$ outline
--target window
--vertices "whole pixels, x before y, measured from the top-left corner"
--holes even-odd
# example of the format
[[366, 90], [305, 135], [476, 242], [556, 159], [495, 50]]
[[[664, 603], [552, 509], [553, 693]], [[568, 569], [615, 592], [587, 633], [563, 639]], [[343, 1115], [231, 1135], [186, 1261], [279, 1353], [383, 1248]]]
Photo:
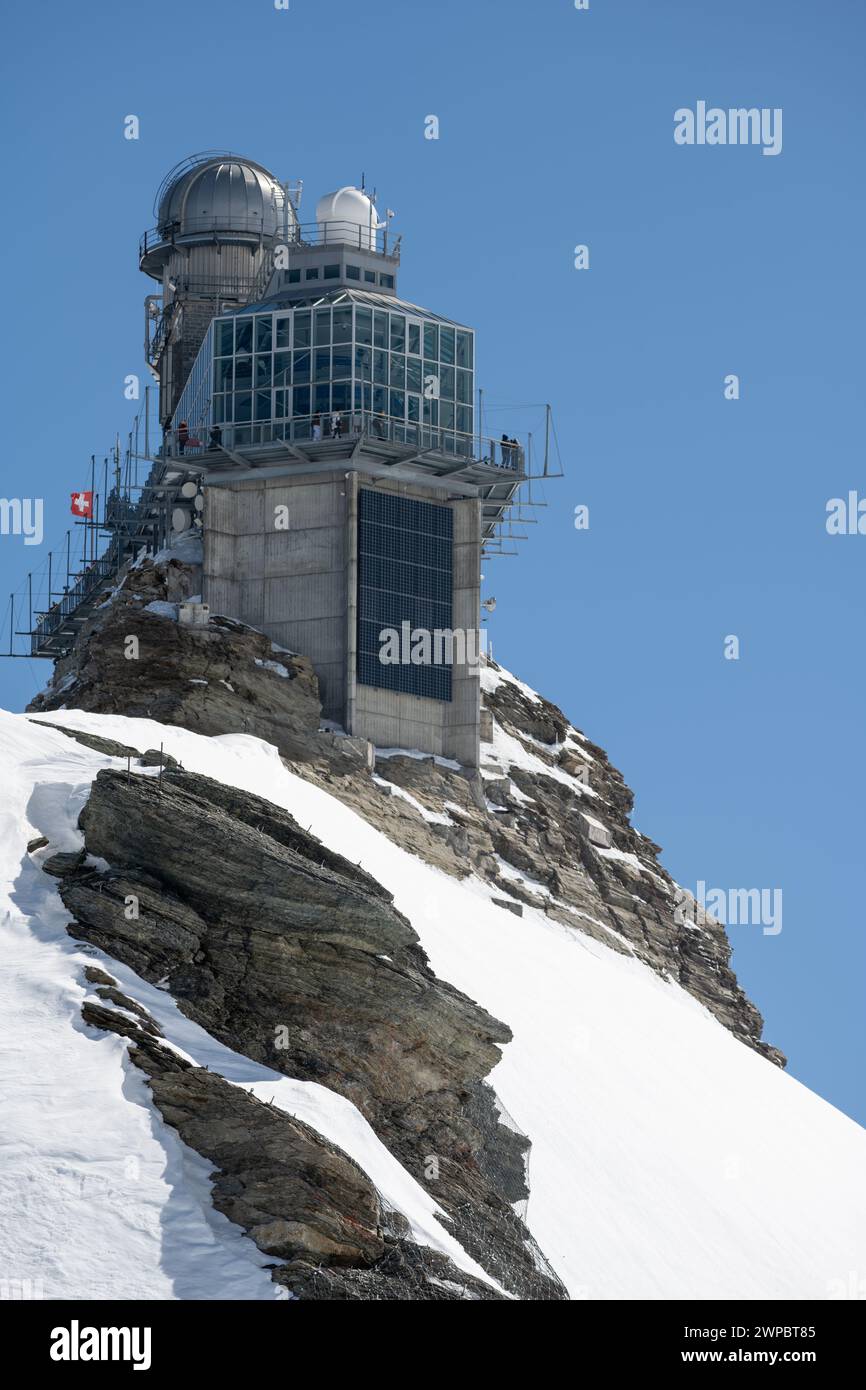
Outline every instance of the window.
[[216, 353], [220, 356], [233, 354], [233, 336], [234, 324], [233, 320], [222, 320], [217, 322], [216, 329]]
[[252, 403], [252, 394], [249, 392], [238, 393], [236, 392], [234, 396], [234, 418], [235, 422], [247, 422], [251, 419]]
[[455, 394], [455, 368], [442, 365], [439, 372], [440, 381], [440, 396], [446, 398], [454, 400]]
[[315, 353], [314, 369], [316, 382], [325, 382], [330, 380], [330, 368], [331, 354], [329, 348], [320, 349], [316, 348]]
[[422, 364], [420, 358], [409, 357], [407, 360], [407, 368], [406, 381], [407, 389], [421, 393], [422, 387]]
[[288, 269], [286, 275], [287, 283], [300, 283], [301, 277], [301, 272], [299, 268]]
[[285, 315], [276, 319], [275, 346], [277, 350], [290, 348], [290, 335], [291, 315]]
[[379, 282], [382, 287], [393, 289], [394, 287], [394, 278], [392, 275], [381, 273], [379, 277]]
[[318, 346], [330, 343], [331, 339], [331, 312], [330, 308], [321, 308], [316, 310], [315, 315], [315, 344]]
[[256, 388], [270, 387], [271, 383], [272, 369], [272, 358], [270, 354], [265, 355], [257, 355], [255, 359], [255, 384]]
[[374, 366], [373, 379], [378, 384], [388, 384], [388, 354], [384, 352], [374, 351]]
[[355, 339], [358, 344], [372, 345], [373, 338], [372, 329], [372, 310], [357, 306], [355, 314]]
[[405, 414], [405, 396], [404, 392], [397, 390], [390, 390], [390, 415], [394, 418], [403, 421]]
[[332, 264], [324, 266], [323, 273], [323, 279], [339, 279], [340, 275], [340, 264]]
[[333, 311], [333, 343], [350, 343], [352, 336], [352, 307], [336, 307]]
[[456, 334], [456, 361], [458, 366], [471, 369], [473, 365], [472, 338], [471, 333], [458, 330]]
[[235, 358], [235, 389], [248, 388], [252, 387], [252, 364], [253, 360], [251, 356], [244, 356]]
[[310, 390], [309, 386], [295, 386], [293, 392], [293, 412], [295, 416], [307, 416], [311, 413], [310, 404]]
[[325, 413], [330, 411], [330, 384], [321, 384], [314, 387], [314, 410], [318, 413]]
[[361, 272], [360, 267], [353, 265], [346, 265], [345, 269], [346, 277], [347, 279], [359, 281], [361, 277]]
[[311, 346], [311, 315], [309, 310], [296, 311], [294, 318], [294, 344], [295, 348]]
[[319, 270], [316, 266], [315, 268], [307, 268], [305, 272], [305, 281], [319, 280]]
[[309, 350], [303, 350], [293, 352], [293, 378], [295, 385], [310, 382], [311, 362], [311, 354]]
[[214, 371], [214, 389], [218, 392], [232, 389], [233, 371], [233, 361], [231, 357], [216, 359]]
[[436, 324], [424, 323], [424, 357], [438, 361], [439, 355], [439, 338], [438, 327]]
[[271, 352], [272, 347], [272, 315], [258, 315], [255, 322], [255, 347], [257, 353]]
[[405, 317], [391, 314], [390, 319], [390, 347], [393, 352], [405, 353], [406, 329], [406, 321]]
[[252, 336], [253, 322], [252, 318], [240, 318], [236, 320], [235, 353], [248, 353], [252, 351]]
[[471, 404], [471, 398], [472, 380], [470, 372], [463, 370], [457, 370], [457, 400], [462, 403]]
[[274, 383], [275, 387], [282, 387], [290, 384], [291, 374], [291, 354], [288, 352], [279, 352], [274, 355]]
[[332, 409], [335, 411], [349, 411], [351, 402], [351, 383], [348, 381], [338, 381], [334, 383], [332, 390]]
[[408, 327], [408, 353], [421, 356], [421, 328], [420, 324], [409, 322]]
[[364, 269], [364, 282], [371, 283], [375, 284], [376, 279], [375, 272], [370, 270]]
[[272, 409], [271, 393], [269, 389], [268, 391], [257, 391], [255, 394], [255, 417], [257, 421], [266, 421], [271, 419]]
[[361, 684], [450, 702], [452, 694], [451, 652], [431, 650], [431, 663], [383, 663], [381, 631], [391, 628], [400, 634], [403, 621], [430, 634], [452, 630], [453, 514], [446, 506], [363, 488], [359, 490], [358, 549], [358, 679]]
[[390, 353], [390, 386], [405, 389], [406, 375], [405, 365], [406, 359], [402, 354], [394, 353]]
[[334, 346], [332, 356], [332, 375], [335, 380], [352, 377], [352, 352], [349, 344], [341, 347]]
[[374, 315], [374, 345], [378, 348], [388, 349], [389, 344], [389, 322], [387, 313], [377, 311]]

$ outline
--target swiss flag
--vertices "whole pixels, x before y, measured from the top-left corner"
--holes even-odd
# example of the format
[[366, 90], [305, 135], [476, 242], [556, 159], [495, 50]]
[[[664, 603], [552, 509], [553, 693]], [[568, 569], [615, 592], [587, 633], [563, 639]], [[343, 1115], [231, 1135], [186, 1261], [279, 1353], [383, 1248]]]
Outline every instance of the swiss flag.
[[93, 518], [93, 491], [80, 491], [71, 494], [71, 513], [80, 517]]

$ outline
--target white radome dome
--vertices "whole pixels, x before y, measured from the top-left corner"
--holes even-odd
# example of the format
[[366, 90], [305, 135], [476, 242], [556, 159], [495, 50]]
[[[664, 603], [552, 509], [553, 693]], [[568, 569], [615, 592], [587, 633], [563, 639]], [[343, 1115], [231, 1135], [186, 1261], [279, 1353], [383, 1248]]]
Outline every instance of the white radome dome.
[[359, 228], [357, 244], [363, 249], [376, 250], [376, 233], [379, 223], [378, 215], [372, 199], [361, 190], [353, 186], [344, 186], [336, 191], [326, 194], [318, 200], [316, 207], [316, 220], [323, 241], [345, 242], [348, 228]]

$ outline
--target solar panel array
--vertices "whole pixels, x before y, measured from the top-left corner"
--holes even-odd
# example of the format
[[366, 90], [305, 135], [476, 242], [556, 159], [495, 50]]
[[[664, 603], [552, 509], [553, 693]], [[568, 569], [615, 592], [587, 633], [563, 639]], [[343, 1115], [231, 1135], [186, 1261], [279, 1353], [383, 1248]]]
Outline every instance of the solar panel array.
[[[367, 685], [447, 701], [452, 699], [452, 664], [403, 660], [393, 664], [383, 661], [383, 631], [402, 633], [402, 625], [408, 621], [411, 631], [442, 632], [452, 630], [453, 512], [446, 506], [364, 488], [359, 493], [358, 546], [358, 682]], [[411, 646], [403, 641], [401, 654], [411, 656]]]

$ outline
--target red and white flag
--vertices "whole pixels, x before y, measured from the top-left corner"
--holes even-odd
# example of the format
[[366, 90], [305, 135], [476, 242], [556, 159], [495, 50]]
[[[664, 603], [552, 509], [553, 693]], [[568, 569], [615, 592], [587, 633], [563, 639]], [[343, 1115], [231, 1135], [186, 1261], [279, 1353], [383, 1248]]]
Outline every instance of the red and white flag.
[[71, 511], [73, 515], [88, 518], [93, 518], [93, 497], [94, 495], [92, 491], [80, 491], [71, 494]]

